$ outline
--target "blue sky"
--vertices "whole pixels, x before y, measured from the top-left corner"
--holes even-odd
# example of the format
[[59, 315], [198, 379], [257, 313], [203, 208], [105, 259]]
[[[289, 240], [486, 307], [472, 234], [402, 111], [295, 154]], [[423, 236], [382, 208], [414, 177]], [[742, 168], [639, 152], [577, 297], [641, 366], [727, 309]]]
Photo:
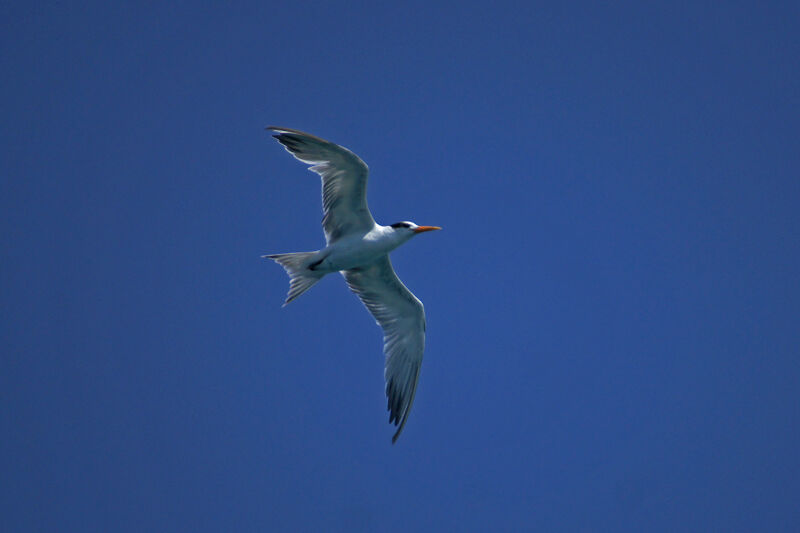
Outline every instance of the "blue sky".
[[[800, 283], [800, 11], [795, 3], [476, 3], [238, 3], [10, 3], [0, 7], [1, 244], [0, 389], [0, 530], [21, 531], [798, 531], [800, 491]], [[427, 348], [413, 414], [395, 447], [383, 398], [381, 332], [340, 278], [331, 276], [283, 310], [286, 274], [260, 254], [321, 248], [319, 182], [262, 130], [268, 123], [303, 129], [351, 148], [371, 166], [370, 209], [382, 224], [408, 219], [446, 229], [421, 236], [392, 254], [397, 273], [427, 307]]]

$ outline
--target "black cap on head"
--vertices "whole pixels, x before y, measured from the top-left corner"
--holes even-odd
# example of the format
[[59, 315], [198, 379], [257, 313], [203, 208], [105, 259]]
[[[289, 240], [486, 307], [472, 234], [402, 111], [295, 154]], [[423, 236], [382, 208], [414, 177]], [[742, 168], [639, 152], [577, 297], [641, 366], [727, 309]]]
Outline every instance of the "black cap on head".
[[391, 224], [391, 227], [396, 229], [399, 228], [409, 228], [413, 226], [414, 224], [410, 222], [406, 221], [402, 221], [404, 222], [398, 222]]

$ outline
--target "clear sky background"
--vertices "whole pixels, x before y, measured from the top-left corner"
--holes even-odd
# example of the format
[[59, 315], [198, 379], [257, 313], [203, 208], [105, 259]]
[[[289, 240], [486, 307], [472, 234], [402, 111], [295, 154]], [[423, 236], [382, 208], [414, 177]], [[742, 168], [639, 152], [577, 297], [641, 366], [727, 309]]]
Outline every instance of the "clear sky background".
[[[800, 511], [800, 13], [797, 2], [508, 3], [504, 2], [265, 2], [248, 3], [5, 2], [0, 10], [0, 225], [0, 343], [0, 527], [1, 531], [286, 531], [799, 531]], [[288, 277], [260, 254], [321, 248], [319, 181], [263, 131], [269, 123], [302, 129], [350, 147], [370, 165], [369, 204], [378, 222], [407, 220], [446, 228], [417, 238], [392, 254], [398, 275], [425, 304], [429, 330], [419, 389], [409, 424], [394, 447], [385, 409], [381, 332], [338, 275], [329, 277], [283, 310]]]

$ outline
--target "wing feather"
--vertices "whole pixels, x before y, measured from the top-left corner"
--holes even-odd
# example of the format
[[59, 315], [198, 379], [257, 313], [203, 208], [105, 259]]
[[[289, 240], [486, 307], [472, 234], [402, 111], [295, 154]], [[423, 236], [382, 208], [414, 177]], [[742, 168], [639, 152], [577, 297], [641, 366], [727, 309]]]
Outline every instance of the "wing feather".
[[272, 126], [267, 129], [277, 132], [274, 136], [294, 157], [303, 162], [311, 165], [310, 170], [320, 175], [322, 183], [323, 227], [328, 245], [351, 233], [368, 231], [374, 227], [375, 222], [368, 208], [366, 198], [366, 188], [368, 177], [368, 167], [360, 158], [348, 149], [302, 131], [286, 128]]
[[424, 351], [426, 322], [423, 305], [398, 278], [392, 267], [388, 254], [369, 266], [355, 270], [341, 271], [348, 285], [361, 300], [383, 330], [384, 336], [385, 374], [387, 405], [390, 415], [389, 422], [399, 426], [391, 442], [395, 443], [406, 423], [414, 400]]

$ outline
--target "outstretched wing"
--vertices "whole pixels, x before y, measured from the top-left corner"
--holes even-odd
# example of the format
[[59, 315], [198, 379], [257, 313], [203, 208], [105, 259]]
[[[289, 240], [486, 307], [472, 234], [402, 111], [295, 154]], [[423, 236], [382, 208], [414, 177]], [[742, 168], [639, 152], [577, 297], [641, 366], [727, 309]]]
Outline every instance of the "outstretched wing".
[[351, 290], [356, 293], [384, 331], [385, 372], [386, 392], [390, 414], [389, 422], [399, 426], [392, 440], [394, 444], [406, 424], [414, 400], [424, 349], [426, 324], [423, 305], [398, 278], [393, 269], [388, 254], [370, 266], [359, 269], [342, 271], [346, 281]]
[[266, 128], [278, 133], [274, 136], [294, 157], [303, 162], [314, 165], [309, 169], [320, 175], [322, 182], [322, 199], [324, 216], [322, 222], [328, 245], [344, 236], [354, 232], [365, 232], [374, 228], [375, 222], [368, 208], [366, 198], [366, 187], [368, 176], [368, 167], [360, 158], [348, 149], [307, 133], [287, 128], [275, 127]]

